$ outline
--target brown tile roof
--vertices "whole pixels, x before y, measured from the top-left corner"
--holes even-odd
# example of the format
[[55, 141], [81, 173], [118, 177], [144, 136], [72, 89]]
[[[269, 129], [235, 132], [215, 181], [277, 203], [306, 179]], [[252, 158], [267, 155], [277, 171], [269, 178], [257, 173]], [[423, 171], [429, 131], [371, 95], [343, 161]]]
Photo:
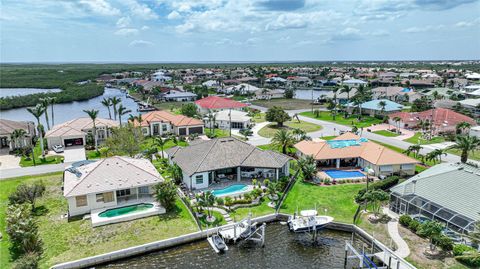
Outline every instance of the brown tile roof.
[[477, 124], [475, 120], [465, 115], [461, 114], [449, 109], [443, 108], [437, 108], [419, 112], [400, 112], [394, 113], [389, 115], [390, 119], [397, 117], [399, 117], [403, 123], [414, 124], [418, 124], [420, 120], [426, 120], [433, 121], [434, 125], [439, 126], [439, 125], [446, 126], [455, 126], [461, 122], [469, 122], [472, 126], [476, 126]]
[[[153, 111], [142, 115], [142, 126], [149, 126], [150, 123], [155, 122], [169, 122], [175, 126], [186, 126], [203, 125], [202, 121], [198, 119], [192, 118], [182, 115], [178, 115], [165, 111]], [[138, 125], [137, 120], [133, 124]]]
[[[53, 126], [50, 130], [46, 132], [45, 137], [56, 137], [74, 135], [78, 135], [87, 134], [84, 132], [93, 128], [93, 121], [88, 117], [82, 117], [75, 119], [71, 120], [64, 123]], [[97, 118], [95, 122], [96, 127], [106, 127], [110, 128], [119, 126], [119, 122], [109, 119]]]
[[16, 129], [21, 129], [25, 130], [28, 134], [29, 130], [29, 123], [30, 125], [34, 125], [34, 123], [33, 122], [21, 121], [15, 121], [4, 119], [0, 119], [0, 134], [11, 134]]

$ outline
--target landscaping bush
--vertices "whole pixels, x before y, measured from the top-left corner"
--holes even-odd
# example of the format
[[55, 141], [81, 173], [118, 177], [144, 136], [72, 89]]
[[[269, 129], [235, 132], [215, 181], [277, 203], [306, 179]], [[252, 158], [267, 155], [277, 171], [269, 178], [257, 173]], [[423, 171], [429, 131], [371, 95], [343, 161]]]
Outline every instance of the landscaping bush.
[[35, 253], [28, 253], [24, 255], [23, 255], [19, 258], [13, 263], [12, 269], [34, 269], [38, 268], [38, 265], [39, 255]]
[[228, 206], [228, 205], [232, 203], [233, 199], [231, 197], [227, 196], [228, 197], [225, 197], [224, 201], [225, 203], [224, 204]]
[[468, 252], [464, 252], [463, 255], [457, 256], [454, 258], [458, 261], [464, 264], [473, 268], [479, 268], [480, 266], [480, 253], [476, 251], [466, 251]]
[[224, 205], [224, 199], [220, 197], [219, 197], [215, 199], [217, 200], [216, 201], [217, 205]]
[[6, 231], [10, 238], [11, 245], [10, 250], [12, 257], [16, 258], [29, 253], [35, 253], [39, 255], [43, 252], [43, 243], [40, 238], [38, 232], [38, 228], [36, 223], [32, 216], [29, 204], [15, 204], [13, 205], [9, 205], [7, 209], [6, 226]]
[[168, 211], [174, 208], [175, 206], [176, 194], [176, 187], [173, 181], [169, 180], [170, 181], [165, 181], [160, 183], [155, 186], [155, 197], [158, 202]]
[[256, 188], [252, 190], [251, 193], [251, 194], [254, 199], [260, 196], [261, 196], [262, 192], [262, 190], [258, 188]]
[[329, 179], [324, 179], [324, 184], [326, 185], [330, 185], [331, 184], [331, 180]]
[[252, 195], [249, 193], [245, 193], [244, 195], [244, 199], [247, 200], [252, 200]]
[[399, 217], [399, 223], [404, 226], [406, 227], [410, 227], [409, 226], [413, 219], [408, 215], [403, 215]]
[[[385, 191], [386, 191], [397, 184], [399, 183], [400, 177], [398, 176], [390, 176], [383, 180], [380, 180], [369, 184], [369, 189], [379, 189]], [[362, 189], [361, 189], [355, 197], [355, 202], [359, 203], [363, 202], [363, 198], [365, 193], [367, 192], [366, 188]]]
[[35, 200], [40, 197], [44, 194], [46, 188], [44, 183], [40, 181], [41, 182], [35, 182], [34, 184], [30, 185], [24, 184], [20, 184], [15, 191], [8, 197], [9, 199], [9, 203], [12, 204], [19, 204], [28, 203], [31, 205], [32, 211], [35, 209]]
[[444, 251], [449, 251], [453, 250], [453, 242], [451, 238], [447, 236], [443, 235], [437, 235], [432, 238], [432, 243], [437, 246], [441, 248]]
[[453, 246], [453, 252], [454, 256], [459, 256], [463, 254], [465, 252], [471, 251], [475, 251], [475, 249], [469, 246], [462, 244], [458, 244]]
[[249, 204], [253, 201], [251, 199], [247, 200], [248, 199], [236, 199], [238, 200], [226, 201], [225, 200], [225, 205], [230, 206], [237, 204]]
[[411, 219], [413, 220], [409, 223], [408, 227], [412, 232], [416, 233], [421, 225], [422, 224], [418, 221], [416, 220]]

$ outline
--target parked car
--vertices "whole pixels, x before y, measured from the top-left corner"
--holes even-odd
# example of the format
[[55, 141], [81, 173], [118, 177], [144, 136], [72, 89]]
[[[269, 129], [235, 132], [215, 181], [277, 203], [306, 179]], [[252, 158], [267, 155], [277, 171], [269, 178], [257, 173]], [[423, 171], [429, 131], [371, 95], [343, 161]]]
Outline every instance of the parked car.
[[52, 148], [54, 152], [59, 153], [65, 152], [64, 151], [64, 147], [61, 145], [54, 145]]

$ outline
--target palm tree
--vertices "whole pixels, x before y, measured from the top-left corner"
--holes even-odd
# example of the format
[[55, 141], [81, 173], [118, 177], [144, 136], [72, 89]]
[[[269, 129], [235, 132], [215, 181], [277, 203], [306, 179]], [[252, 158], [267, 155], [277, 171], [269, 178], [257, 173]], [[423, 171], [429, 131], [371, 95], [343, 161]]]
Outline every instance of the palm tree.
[[435, 163], [437, 160], [440, 164], [442, 162], [441, 157], [443, 155], [447, 156], [446, 155], [448, 154], [443, 151], [445, 150], [440, 149], [436, 149], [428, 153], [425, 157], [427, 161], [433, 161]]
[[128, 109], [121, 104], [120, 105], [118, 108], [118, 112], [117, 110], [120, 126], [122, 125], [122, 120], [121, 120], [123, 115], [125, 115], [131, 112], [132, 111]]
[[23, 143], [19, 143], [19, 141], [21, 139], [26, 135], [26, 131], [23, 129], [15, 129], [12, 133], [12, 135], [11, 136], [14, 142], [14, 147], [15, 149], [19, 147], [19, 144], [21, 145]]
[[109, 116], [109, 119], [112, 119], [111, 111], [110, 108], [112, 105], [111, 99], [107, 98], [103, 98], [102, 102], [101, 100], [102, 105], [103, 105], [107, 108]]
[[407, 154], [407, 155], [411, 155], [409, 154], [413, 153], [415, 158], [417, 158], [420, 151], [423, 147], [421, 145], [417, 144], [414, 145], [412, 145], [407, 148], [408, 149], [403, 152]]
[[307, 155], [303, 157], [302, 157], [297, 161], [298, 165], [298, 166], [302, 172], [304, 180], [312, 180], [314, 176], [316, 173], [316, 169], [315, 160], [312, 155]]
[[466, 133], [466, 129], [467, 130], [471, 128], [471, 124], [467, 122], [461, 122], [457, 124], [456, 127], [457, 134], [462, 134], [462, 135]]
[[350, 101], [350, 93], [352, 89], [353, 88], [351, 88], [347, 85], [342, 85], [344, 86], [340, 89], [340, 93], [346, 93], [347, 95], [347, 103], [351, 102]]
[[294, 136], [297, 141], [303, 140], [306, 136], [306, 132], [303, 130], [299, 128], [294, 128], [292, 131], [293, 136]]
[[98, 151], [97, 137], [96, 130], [96, 121], [99, 111], [97, 110], [91, 109], [93, 110], [82, 110], [86, 113], [87, 113], [92, 120], [93, 124], [93, 132], [94, 142], [95, 150]]
[[287, 154], [287, 149], [294, 145], [294, 139], [290, 132], [284, 129], [280, 129], [282, 130], [277, 131], [274, 136], [272, 140], [272, 143], [282, 148], [282, 152], [283, 154]]
[[199, 197], [199, 202], [202, 206], [207, 208], [207, 212], [208, 218], [210, 221], [212, 217], [211, 208], [214, 204], [215, 200], [215, 197], [210, 190], [205, 192], [204, 191], [202, 196], [201, 194]]
[[49, 100], [48, 97], [44, 97], [46, 98], [41, 98], [39, 99], [40, 103], [44, 108], [44, 113], [47, 126], [47, 130], [50, 130], [50, 127], [48, 113]]
[[43, 106], [41, 104], [37, 104], [35, 107], [31, 108], [27, 108], [27, 111], [33, 115], [37, 120], [37, 129], [40, 139], [41, 155], [43, 160], [45, 157], [44, 147], [43, 134], [42, 127], [40, 122], [40, 118], [43, 114], [45, 110]]
[[164, 157], [164, 147], [168, 140], [168, 138], [164, 140], [165, 139], [161, 139], [163, 138], [158, 136], [154, 138], [154, 144], [156, 147], [160, 147], [161, 153], [162, 160]]
[[480, 140], [475, 136], [457, 136], [456, 140], [456, 144], [451, 146], [450, 149], [456, 149], [461, 151], [461, 162], [465, 164], [468, 160], [468, 156], [471, 151], [472, 153], [480, 147]]
[[400, 126], [401, 118], [397, 116], [398, 117], [394, 117], [393, 120], [396, 124], [396, 129], [398, 134], [400, 131]]
[[54, 125], [54, 105], [57, 99], [57, 97], [47, 97], [49, 98], [49, 102], [51, 107], [51, 124], [53, 128]]
[[382, 110], [380, 111], [383, 116], [385, 112], [385, 109], [387, 105], [386, 101], [383, 100], [379, 102], [378, 105], [378, 107]]
[[113, 108], [114, 118], [115, 121], [117, 118], [117, 105], [121, 103], [121, 99], [117, 97], [112, 97], [110, 100], [110, 102]]

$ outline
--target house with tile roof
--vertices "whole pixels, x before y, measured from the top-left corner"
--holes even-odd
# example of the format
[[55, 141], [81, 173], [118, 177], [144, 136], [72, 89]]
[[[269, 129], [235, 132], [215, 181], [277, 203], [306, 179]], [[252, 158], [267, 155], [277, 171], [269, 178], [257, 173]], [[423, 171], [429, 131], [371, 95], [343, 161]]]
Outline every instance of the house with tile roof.
[[[365, 102], [361, 104], [360, 105], [362, 114], [367, 114], [371, 116], [386, 114], [389, 114], [395, 112], [401, 111], [404, 107], [404, 106], [395, 102], [391, 101], [387, 99], [375, 99], [377, 100], [373, 100]], [[346, 105], [347, 110], [351, 113], [356, 109], [357, 109], [357, 105], [352, 102]], [[384, 102], [385, 103], [385, 107], [380, 106], [380, 102]]]
[[195, 102], [196, 106], [197, 104], [198, 109], [201, 114], [205, 114], [213, 110], [219, 111], [232, 109], [233, 110], [241, 110], [246, 107], [248, 105], [231, 99], [217, 96], [209, 96], [196, 101]]
[[204, 134], [204, 124], [201, 120], [181, 115], [174, 114], [167, 111], [154, 111], [142, 114], [142, 122], [134, 121], [134, 126], [141, 126], [142, 132], [145, 136], [161, 136], [169, 134], [181, 135], [181, 136], [193, 134]]
[[297, 155], [300, 157], [308, 155], [313, 156], [317, 163], [317, 166], [321, 169], [362, 168], [371, 168], [376, 176], [383, 175], [390, 175], [394, 174], [411, 175], [415, 174], [415, 164], [419, 163], [418, 161], [405, 155], [392, 150], [349, 132], [328, 141], [322, 140], [301, 141], [294, 145], [297, 150]]
[[159, 173], [150, 161], [146, 159], [136, 159], [127, 157], [115, 156], [92, 162], [84, 162], [79, 165], [73, 164], [64, 171], [63, 194], [68, 203], [68, 213], [69, 217], [87, 214], [97, 210], [103, 211], [108, 208], [114, 208], [116, 207], [153, 201], [154, 185], [164, 181], [163, 177]]
[[256, 147], [245, 142], [232, 137], [227, 137], [198, 142], [186, 147], [174, 147], [167, 150], [169, 162], [177, 164], [182, 169], [183, 183], [190, 189], [200, 189], [207, 188], [213, 184], [221, 182], [229, 182], [233, 183], [245, 180], [268, 178], [271, 180], [277, 180], [282, 176], [289, 176], [289, 162], [292, 158], [283, 154], [268, 150], [263, 150]]
[[[31, 145], [33, 137], [35, 137], [36, 132], [35, 131], [35, 124], [30, 121], [15, 121], [4, 119], [0, 119], [0, 149], [8, 148], [10, 151], [19, 148]], [[21, 138], [17, 138], [16, 142], [12, 135], [18, 129], [24, 130], [26, 134]]]

